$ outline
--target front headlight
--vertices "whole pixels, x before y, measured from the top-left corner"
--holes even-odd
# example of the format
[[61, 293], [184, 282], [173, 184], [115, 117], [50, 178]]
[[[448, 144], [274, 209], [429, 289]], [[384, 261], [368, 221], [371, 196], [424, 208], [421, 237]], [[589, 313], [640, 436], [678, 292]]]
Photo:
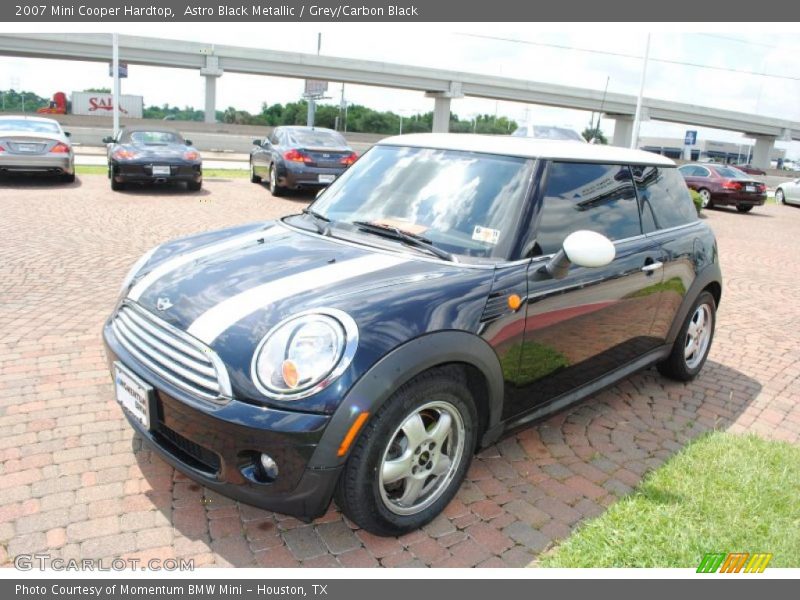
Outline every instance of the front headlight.
[[268, 397], [280, 400], [295, 400], [309, 396], [322, 390], [337, 378], [350, 364], [358, 342], [358, 329], [352, 318], [344, 312], [334, 309], [315, 309], [288, 318], [271, 329], [260, 343], [254, 355], [252, 366], [252, 378], [257, 388]]
[[136, 275], [150, 259], [160, 246], [160, 245], [151, 249], [141, 256], [131, 267], [124, 278], [120, 289], [120, 293], [123, 293]]

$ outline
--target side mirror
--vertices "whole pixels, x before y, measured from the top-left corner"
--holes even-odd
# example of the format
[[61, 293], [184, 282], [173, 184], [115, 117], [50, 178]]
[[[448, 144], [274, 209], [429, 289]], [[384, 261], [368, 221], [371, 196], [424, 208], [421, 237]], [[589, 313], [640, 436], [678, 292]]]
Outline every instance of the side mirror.
[[107, 136], [102, 139], [102, 141], [103, 143], [108, 144], [114, 143], [114, 138], [110, 136]]
[[67, 138], [70, 138], [71, 136], [71, 132], [67, 132], [65, 131], [64, 133]]
[[188, 139], [184, 139], [185, 143], [186, 146], [190, 146], [192, 145], [192, 141]]
[[543, 268], [549, 276], [555, 279], [563, 279], [567, 274], [571, 264], [590, 268], [606, 266], [614, 260], [616, 253], [615, 246], [606, 236], [592, 231], [581, 230], [572, 233], [564, 240], [561, 250], [549, 260]]
[[252, 142], [253, 145], [257, 146], [261, 146], [263, 141], [264, 140], [257, 139], [253, 139]]

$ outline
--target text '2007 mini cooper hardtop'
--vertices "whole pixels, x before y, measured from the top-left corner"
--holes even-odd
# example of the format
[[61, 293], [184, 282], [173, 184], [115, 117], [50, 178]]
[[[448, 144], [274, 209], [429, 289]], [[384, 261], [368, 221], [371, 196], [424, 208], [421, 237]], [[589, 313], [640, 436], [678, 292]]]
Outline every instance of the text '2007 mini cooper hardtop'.
[[716, 243], [711, 230], [698, 218], [683, 180], [670, 160], [644, 152], [585, 144], [506, 137], [425, 134], [388, 138], [368, 151], [301, 214], [168, 242], [148, 252], [131, 269], [103, 333], [118, 398], [135, 430], [170, 464], [210, 488], [252, 504], [311, 520], [325, 512], [332, 498], [355, 523], [374, 533], [394, 536], [421, 526], [438, 514], [456, 493], [476, 448], [491, 444], [510, 428], [538, 419], [649, 365], [674, 378], [689, 381], [703, 367], [712, 339], [721, 286]]

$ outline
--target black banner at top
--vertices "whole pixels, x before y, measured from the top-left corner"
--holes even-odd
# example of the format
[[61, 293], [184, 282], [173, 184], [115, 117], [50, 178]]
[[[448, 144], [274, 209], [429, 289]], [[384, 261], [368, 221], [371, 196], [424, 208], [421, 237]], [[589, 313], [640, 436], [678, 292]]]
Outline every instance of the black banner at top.
[[735, 0], [671, 0], [667, 2], [644, 2], [640, 0], [609, 0], [594, 2], [578, 0], [355, 0], [351, 2], [343, 0], [107, 0], [13, 0], [0, 3], [0, 22], [212, 22], [217, 21], [240, 22], [547, 22], [569, 21], [588, 22], [679, 22], [683, 21], [702, 22], [767, 22], [779, 15], [782, 22], [796, 21], [800, 15], [800, 4], [777, 0], [762, 0], [756, 4]]

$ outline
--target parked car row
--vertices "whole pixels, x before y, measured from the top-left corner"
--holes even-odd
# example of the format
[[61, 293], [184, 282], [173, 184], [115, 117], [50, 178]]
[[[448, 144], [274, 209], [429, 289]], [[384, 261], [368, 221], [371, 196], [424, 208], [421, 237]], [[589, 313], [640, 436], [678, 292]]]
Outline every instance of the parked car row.
[[755, 206], [762, 206], [767, 199], [766, 184], [756, 180], [746, 173], [734, 167], [722, 165], [702, 164], [684, 164], [678, 168], [688, 187], [698, 192], [702, 200], [702, 207], [707, 208], [723, 205], [733, 205], [740, 212], [749, 212]]

